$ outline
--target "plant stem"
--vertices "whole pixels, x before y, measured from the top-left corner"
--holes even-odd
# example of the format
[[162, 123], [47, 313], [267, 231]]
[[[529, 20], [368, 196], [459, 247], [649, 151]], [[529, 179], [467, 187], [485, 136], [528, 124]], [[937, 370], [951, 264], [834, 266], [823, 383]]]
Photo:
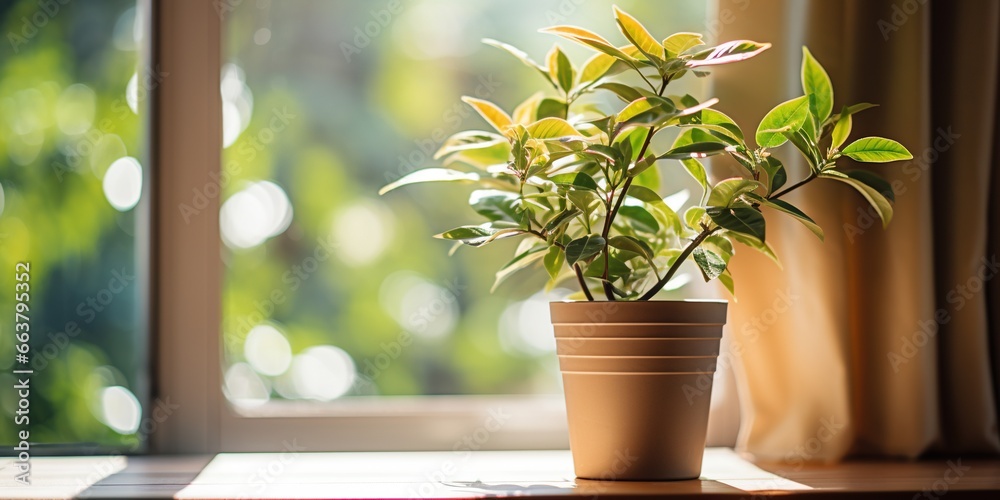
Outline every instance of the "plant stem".
[[575, 271], [578, 281], [585, 295], [589, 301], [594, 301], [595, 299], [586, 284], [582, 270], [578, 264], [574, 264], [573, 267]]
[[[606, 217], [602, 232], [602, 236], [605, 241], [605, 246], [604, 250], [605, 258], [604, 290], [608, 300], [612, 301], [616, 300], [610, 285], [607, 281], [607, 275], [609, 268], [609, 250], [607, 242], [611, 227], [620, 209], [634, 178], [628, 176], [622, 187], [621, 193], [616, 201], [614, 206], [608, 213]], [[650, 145], [655, 131], [655, 127], [650, 127], [646, 137], [637, 157], [640, 161], [644, 156]], [[657, 94], [662, 96], [670, 80], [669, 78], [664, 78]]]
[[719, 229], [718, 227], [712, 228], [705, 227], [701, 233], [693, 240], [687, 246], [678, 257], [662, 278], [648, 291], [638, 300], [647, 301], [651, 299], [671, 280], [673, 276], [694, 250], [712, 234]]
[[768, 199], [776, 199], [789, 193], [815, 179], [819, 176], [814, 172], [805, 179], [783, 190], [768, 197]]
[[[578, 264], [574, 264], [572, 267], [575, 273], [582, 290], [590, 302], [595, 300], [592, 294], [586, 284], [583, 272]], [[549, 240], [544, 233], [532, 229], [526, 232], [547, 242]], [[555, 240], [552, 244], [565, 252], [565, 246]]]

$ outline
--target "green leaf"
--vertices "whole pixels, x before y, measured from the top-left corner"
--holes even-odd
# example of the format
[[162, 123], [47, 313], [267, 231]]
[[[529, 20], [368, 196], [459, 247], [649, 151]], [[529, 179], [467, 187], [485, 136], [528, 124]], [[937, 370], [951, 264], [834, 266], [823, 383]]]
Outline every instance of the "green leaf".
[[848, 106], [842, 114], [852, 115], [878, 106], [877, 104], [867, 103], [860, 103], [854, 105]]
[[664, 218], [675, 231], [679, 233], [681, 229], [679, 217], [656, 192], [646, 187], [633, 184], [629, 189], [627, 195], [648, 204], [663, 216]]
[[862, 194], [875, 210], [880, 217], [883, 223], [883, 227], [887, 227], [893, 216], [893, 209], [890, 202], [881, 192], [858, 179], [835, 171], [828, 171], [820, 174], [820, 176], [840, 181], [848, 184]]
[[630, 120], [637, 122], [637, 124], [648, 125], [663, 121], [671, 117], [676, 116], [676, 108], [671, 101], [660, 97], [644, 97], [633, 101], [622, 110], [616, 117], [616, 122], [624, 124], [631, 123]]
[[600, 253], [604, 249], [606, 241], [603, 237], [596, 235], [587, 235], [572, 241], [567, 245], [565, 250], [567, 263], [571, 266], [581, 261], [585, 261]]
[[597, 191], [598, 186], [595, 180], [588, 174], [580, 172], [556, 175], [552, 177], [550, 181], [562, 186], [592, 191]]
[[684, 220], [688, 227], [697, 230], [701, 229], [700, 223], [706, 214], [706, 208], [699, 206], [692, 206], [684, 213]]
[[771, 43], [759, 43], [747, 40], [735, 40], [701, 51], [693, 55], [686, 65], [690, 68], [723, 64], [740, 61], [756, 56], [771, 47]]
[[420, 183], [435, 182], [463, 182], [468, 183], [480, 181], [480, 175], [473, 173], [469, 173], [443, 168], [428, 168], [412, 172], [398, 180], [383, 187], [379, 190], [379, 194], [383, 195], [393, 190], [403, 186]]
[[727, 266], [731, 259], [735, 254], [735, 250], [732, 241], [724, 234], [715, 233], [708, 237], [702, 242], [701, 247], [712, 252], [721, 257]]
[[519, 235], [524, 233], [524, 231], [516, 228], [505, 228], [499, 229], [489, 224], [484, 224], [477, 226], [462, 226], [434, 236], [435, 238], [448, 240], [459, 241], [465, 244], [475, 247], [481, 246], [496, 240]]
[[783, 186], [787, 181], [787, 173], [785, 168], [781, 162], [772, 156], [768, 156], [760, 165], [767, 175], [767, 194], [769, 195], [775, 192]]
[[543, 33], [554, 34], [589, 47], [619, 59], [634, 68], [638, 68], [638, 61], [634, 58], [624, 52], [599, 35], [583, 28], [562, 25], [564, 26], [555, 26], [539, 30]]
[[533, 248], [518, 255], [506, 264], [496, 274], [496, 278], [491, 290], [491, 294], [505, 281], [511, 276], [520, 271], [529, 267], [547, 255], [545, 246], [539, 246]]
[[536, 119], [540, 120], [551, 117], [556, 118], [564, 118], [567, 114], [567, 106], [565, 102], [561, 100], [553, 98], [544, 98], [539, 104], [536, 114]]
[[735, 285], [734, 280], [731, 274], [728, 270], [720, 275], [718, 279], [724, 286], [733, 298], [736, 302]]
[[761, 187], [760, 183], [753, 180], [741, 178], [730, 178], [719, 182], [711, 191], [707, 205], [715, 207], [728, 207], [732, 205], [734, 201], [744, 194], [749, 193]]
[[757, 209], [746, 207], [734, 207], [730, 208], [718, 207], [710, 207], [705, 211], [717, 225], [731, 231], [750, 235], [762, 241], [765, 241], [765, 221], [763, 216]]
[[697, 46], [704, 44], [701, 33], [680, 32], [669, 36], [662, 43], [667, 58], [676, 58], [688, 50]]
[[804, 225], [821, 240], [825, 240], [824, 232], [818, 224], [801, 210], [787, 202], [780, 199], [769, 199], [756, 195], [750, 196], [759, 203], [784, 213], [792, 216]]
[[[608, 282], [612, 282], [620, 278], [625, 279], [632, 273], [632, 269], [622, 260], [611, 255], [608, 260], [609, 264]], [[605, 265], [604, 258], [598, 258], [593, 260], [584, 272], [585, 276], [595, 278], [603, 278]]]
[[631, 225], [635, 230], [651, 234], [655, 234], [659, 232], [660, 226], [655, 217], [644, 208], [639, 206], [622, 206], [619, 210], [619, 215], [631, 221]]
[[725, 153], [731, 146], [725, 143], [719, 142], [699, 142], [674, 148], [659, 156], [658, 159], [671, 159], [682, 160], [708, 157], [714, 155]]
[[843, 149], [842, 153], [847, 156], [859, 162], [878, 163], [882, 163], [903, 160], [909, 160], [913, 158], [908, 150], [898, 142], [890, 139], [878, 137], [865, 137], [854, 142]]
[[572, 204], [583, 212], [585, 218], [589, 218], [593, 212], [596, 204], [601, 200], [595, 190], [573, 190], [566, 193], [566, 195]]
[[617, 60], [615, 57], [602, 53], [600, 53], [593, 56], [585, 62], [583, 67], [579, 74], [577, 86], [584, 87], [599, 80], [608, 74]]
[[783, 132], [795, 131], [801, 127], [809, 115], [809, 96], [805, 95], [785, 102], [777, 106], [767, 113], [760, 123], [755, 138], [759, 147], [766, 148], [775, 148], [785, 143], [787, 139]]
[[862, 182], [874, 189], [892, 202], [895, 202], [895, 195], [891, 183], [886, 180], [877, 174], [866, 170], [852, 170], [843, 172], [847, 176]]
[[589, 155], [599, 161], [607, 161], [613, 164], [622, 164], [625, 160], [622, 151], [616, 147], [599, 144], [594, 144], [582, 153]]
[[560, 227], [582, 213], [580, 209], [576, 207], [572, 207], [565, 210], [556, 215], [548, 222], [546, 224], [544, 228], [544, 232], [549, 233], [555, 231]]
[[704, 199], [706, 193], [710, 192], [710, 186], [707, 172], [703, 164], [699, 161], [692, 158], [680, 160], [687, 172], [703, 187], [703, 194], [702, 199]]
[[701, 270], [704, 278], [706, 282], [710, 281], [720, 276], [726, 269], [726, 262], [718, 255], [708, 250], [701, 248], [696, 248], [692, 254], [695, 261]]
[[445, 156], [458, 152], [476, 149], [487, 149], [503, 143], [509, 150], [509, 142], [502, 136], [490, 132], [470, 130], [457, 133], [447, 139], [433, 156], [434, 159], [439, 159]]
[[529, 134], [532, 138], [539, 139], [554, 139], [558, 138], [580, 136], [580, 133], [573, 126], [563, 119], [560, 118], [548, 117], [531, 124], [527, 128]]
[[613, 10], [618, 26], [623, 35], [641, 52], [654, 63], [664, 59], [664, 49], [660, 42], [654, 38], [642, 24], [637, 19], [614, 5]]
[[491, 39], [485, 39], [481, 41], [488, 45], [504, 50], [518, 59], [523, 63], [539, 72], [548, 82], [554, 86], [557, 86], [556, 81], [551, 78], [547, 69], [531, 59], [526, 53], [515, 47], [499, 41]]
[[654, 253], [648, 244], [639, 239], [629, 236], [615, 236], [608, 240], [610, 246], [628, 252], [634, 253], [643, 258], [649, 263], [651, 267], [655, 267], [653, 263]]
[[564, 52], [560, 49], [558, 45], [554, 45], [548, 56], [548, 69], [549, 73], [552, 78], [564, 92], [568, 93], [572, 90], [576, 75], [571, 62]]
[[492, 221], [502, 221], [519, 222], [523, 211], [520, 207], [521, 203], [518, 194], [494, 190], [476, 190], [471, 193], [469, 201], [470, 206], [478, 213], [483, 216]]
[[647, 96], [643, 94], [640, 90], [632, 86], [616, 82], [606, 82], [594, 87], [598, 89], [608, 90], [614, 93], [626, 103], [631, 103], [642, 98]]
[[[634, 168], [628, 171], [627, 175], [634, 178], [633, 186], [640, 186], [655, 190], [659, 189], [661, 184], [661, 178], [659, 168], [654, 168], [644, 167], [642, 168]], [[649, 156], [649, 158], [655, 159], [655, 157]]]
[[562, 250], [555, 246], [551, 246], [544, 257], [544, 265], [550, 277], [550, 279], [555, 280], [559, 275], [565, 262], [565, 256]]
[[807, 47], [803, 47], [803, 58], [801, 70], [801, 80], [804, 94], [811, 95], [811, 110], [819, 123], [823, 123], [832, 113], [834, 97], [831, 81], [826, 71], [812, 55]]
[[467, 96], [463, 96], [462, 100], [469, 105], [492, 126], [496, 130], [502, 134], [505, 134], [508, 128], [513, 125], [513, 120], [509, 115], [496, 105], [488, 101]]
[[851, 132], [852, 128], [852, 115], [846, 112], [846, 107], [845, 111], [840, 114], [835, 124], [832, 132], [831, 149], [836, 149], [845, 143]]
[[701, 123], [705, 125], [713, 125], [719, 127], [727, 132], [730, 137], [742, 143], [745, 140], [742, 131], [732, 118], [719, 111], [712, 109], [705, 109], [700, 112]]

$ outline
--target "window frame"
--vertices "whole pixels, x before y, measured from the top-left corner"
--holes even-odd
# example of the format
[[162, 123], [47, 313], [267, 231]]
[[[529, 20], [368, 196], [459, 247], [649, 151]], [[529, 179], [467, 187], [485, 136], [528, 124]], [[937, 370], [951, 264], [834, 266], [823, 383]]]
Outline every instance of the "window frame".
[[[241, 3], [236, 0], [152, 0], [151, 11], [153, 64], [168, 76], [151, 92], [152, 223], [151, 268], [152, 289], [150, 318], [153, 334], [154, 386], [150, 414], [157, 425], [151, 439], [153, 453], [196, 453], [276, 451], [305, 447], [309, 451], [564, 449], [569, 446], [562, 395], [512, 396], [438, 396], [355, 398], [329, 403], [273, 402], [254, 409], [235, 409], [222, 393], [221, 293], [224, 268], [221, 257], [218, 214], [222, 187], [218, 183], [222, 154], [222, 104], [219, 89], [222, 64], [222, 30], [227, 12]], [[216, 193], [191, 216], [178, 209], [183, 205], [191, 206], [193, 193], [210, 186]]]

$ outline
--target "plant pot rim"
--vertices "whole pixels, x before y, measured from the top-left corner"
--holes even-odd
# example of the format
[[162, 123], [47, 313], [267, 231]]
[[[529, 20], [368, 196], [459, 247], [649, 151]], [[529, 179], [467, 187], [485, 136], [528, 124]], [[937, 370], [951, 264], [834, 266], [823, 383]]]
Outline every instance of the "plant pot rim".
[[702, 303], [729, 304], [729, 301], [724, 299], [691, 299], [669, 300], [647, 300], [643, 301], [637, 300], [619, 300], [615, 301], [599, 300], [590, 301], [588, 300], [570, 300], [558, 300], [550, 301], [550, 304], [593, 304], [597, 305], [604, 304], [631, 304], [635, 305], [644, 304], [686, 303], [690, 303], [697, 304]]
[[689, 359], [693, 358], [700, 359], [714, 359], [719, 357], [719, 355], [680, 355], [676, 356], [672, 355], [567, 355], [559, 354], [558, 357], [567, 358], [586, 358], [591, 359], [595, 358], [608, 359], [622, 359], [626, 360], [649, 359]]
[[[564, 325], [598, 324], [641, 325], [683, 325], [708, 327], [712, 325], [725, 325], [729, 302], [724, 300], [668, 300], [666, 301], [554, 301], [549, 304], [552, 323], [557, 326]], [[576, 336], [574, 335], [560, 335], [556, 336]], [[717, 336], [721, 338], [721, 330]]]

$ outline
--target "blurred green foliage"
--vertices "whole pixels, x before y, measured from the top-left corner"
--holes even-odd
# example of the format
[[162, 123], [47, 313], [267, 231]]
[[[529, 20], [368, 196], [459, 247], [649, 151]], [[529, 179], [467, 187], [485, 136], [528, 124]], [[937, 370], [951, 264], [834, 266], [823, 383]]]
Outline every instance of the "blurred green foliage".
[[120, 434], [103, 423], [100, 390], [112, 386], [126, 387], [144, 406], [149, 393], [144, 328], [139, 325], [142, 284], [126, 278], [112, 292], [108, 287], [116, 271], [133, 277], [137, 271], [137, 229], [146, 222], [135, 210], [119, 212], [108, 203], [102, 188], [102, 177], [113, 161], [127, 155], [145, 161], [143, 118], [131, 110], [126, 100], [126, 86], [140, 61], [133, 33], [134, 2], [122, 0], [95, 2], [54, 3], [55, 10], [45, 11], [33, 0], [0, 3], [0, 31], [5, 35], [0, 47], [0, 190], [0, 310], [5, 318], [0, 328], [0, 444], [14, 442], [13, 412], [17, 404], [12, 390], [14, 362], [13, 299], [15, 262], [31, 262], [30, 328], [34, 370], [30, 429], [34, 453], [57, 452], [67, 445], [140, 450], [142, 439], [134, 433]]

